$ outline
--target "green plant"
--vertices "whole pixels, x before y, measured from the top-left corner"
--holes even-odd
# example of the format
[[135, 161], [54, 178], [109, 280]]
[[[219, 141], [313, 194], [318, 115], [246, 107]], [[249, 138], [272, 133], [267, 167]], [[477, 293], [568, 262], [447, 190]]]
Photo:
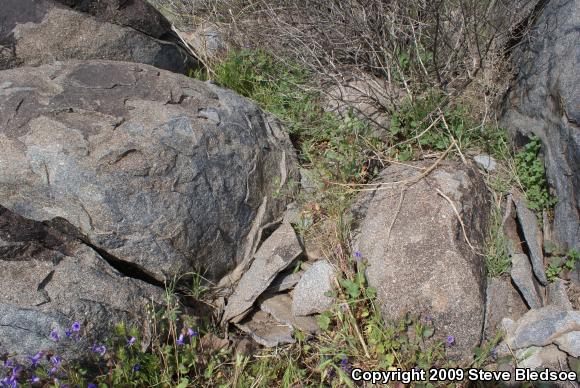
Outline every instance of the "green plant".
[[539, 157], [541, 149], [541, 143], [539, 137], [533, 136], [528, 143], [524, 146], [522, 150], [516, 153], [515, 158], [516, 169], [518, 178], [525, 193], [528, 200], [528, 207], [533, 210], [538, 211], [551, 208], [557, 203], [557, 199], [551, 196], [549, 192], [546, 180], [543, 160]]
[[368, 123], [358, 118], [351, 112], [347, 113], [344, 118], [325, 112], [317, 102], [320, 98], [319, 94], [308, 89], [306, 83], [310, 73], [294, 63], [282, 63], [262, 51], [231, 51], [227, 58], [214, 68], [214, 81], [256, 101], [262, 108], [272, 113], [281, 120], [300, 151], [299, 157], [303, 164], [312, 166], [323, 179], [344, 182], [359, 182], [367, 180], [376, 174], [375, 170], [369, 171], [372, 150], [381, 149], [380, 141], [374, 137]]
[[489, 235], [487, 239], [485, 257], [486, 268], [489, 276], [494, 277], [498, 277], [507, 272], [511, 264], [511, 261], [508, 250], [508, 245], [509, 241], [503, 230], [502, 225], [501, 212], [498, 206], [495, 206], [492, 211], [492, 218], [490, 224]]
[[564, 271], [571, 272], [575, 267], [577, 262], [580, 262], [580, 253], [577, 249], [572, 249], [565, 253], [558, 249], [557, 247], [548, 245], [546, 252], [547, 255], [550, 255], [550, 261], [546, 270], [546, 275], [549, 281], [553, 281], [557, 279], [562, 273]]
[[402, 161], [412, 159], [416, 151], [424, 149], [439, 151], [445, 150], [455, 141], [460, 150], [477, 148], [499, 158], [505, 158], [509, 152], [506, 131], [496, 126], [483, 126], [476, 123], [464, 106], [457, 104], [450, 106], [438, 117], [437, 110], [443, 99], [443, 95], [435, 90], [432, 90], [421, 97], [404, 101], [397, 111], [393, 112], [389, 128], [394, 146], [390, 153]]

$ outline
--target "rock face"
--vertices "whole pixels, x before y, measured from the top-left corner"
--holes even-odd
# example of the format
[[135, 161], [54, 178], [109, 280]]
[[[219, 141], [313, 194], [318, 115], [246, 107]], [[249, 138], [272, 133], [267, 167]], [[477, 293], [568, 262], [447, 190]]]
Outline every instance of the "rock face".
[[292, 310], [295, 316], [306, 316], [323, 312], [331, 308], [334, 301], [332, 297], [327, 296], [326, 293], [333, 290], [333, 280], [335, 276], [333, 267], [326, 260], [319, 260], [314, 263], [304, 274], [296, 286], [293, 295]]
[[580, 311], [569, 311], [557, 306], [550, 306], [539, 309], [531, 310], [518, 320], [507, 332], [506, 341], [513, 350], [527, 348], [531, 346], [546, 346], [557, 340], [562, 344], [571, 341], [576, 334], [561, 338], [563, 336], [567, 334], [580, 331]]
[[150, 64], [159, 68], [185, 74], [198, 67], [198, 62], [177, 44], [176, 39], [172, 37], [171, 25], [163, 16], [144, 0], [127, 1], [115, 0], [100, 1], [68, 0], [3, 0], [0, 33], [0, 70], [23, 65], [38, 65], [73, 59], [106, 59]]
[[278, 274], [292, 264], [293, 261], [302, 253], [302, 249], [294, 231], [291, 225], [287, 223], [283, 223], [272, 235], [265, 240], [256, 253], [253, 261], [250, 267], [243, 275], [237, 285], [236, 289], [229, 299], [224, 311], [223, 318], [223, 322], [230, 321], [236, 323], [240, 321], [247, 313], [259, 296], [267, 289]]
[[523, 138], [535, 134], [542, 140], [545, 159], [546, 171], [549, 182], [556, 190], [558, 202], [555, 208], [555, 233], [559, 242], [569, 248], [580, 247], [580, 144], [580, 74], [577, 70], [580, 66], [580, 47], [577, 43], [580, 39], [580, 32], [577, 27], [580, 23], [580, 2], [576, 0], [553, 0], [546, 3], [529, 32], [525, 34], [525, 39], [518, 43], [512, 53], [516, 77], [501, 105], [502, 125], [509, 129], [519, 143], [523, 142]]
[[498, 330], [501, 330], [501, 321], [506, 317], [515, 321], [528, 311], [526, 304], [512, 283], [510, 278], [503, 276], [501, 277], [488, 279], [488, 283], [486, 293], [486, 310], [485, 337], [493, 340]]
[[[452, 334], [457, 345], [450, 348], [452, 356], [470, 358], [472, 349], [480, 342], [484, 323], [485, 289], [485, 269], [483, 257], [473, 252], [466, 240], [476, 249], [482, 249], [488, 222], [487, 191], [480, 175], [472, 168], [453, 162], [444, 162], [425, 178], [419, 176], [433, 162], [419, 162], [411, 166], [391, 165], [382, 172], [377, 181], [385, 184], [377, 189], [362, 196], [354, 208], [354, 216], [358, 221], [353, 246], [368, 262], [367, 276], [370, 284], [377, 288], [378, 300], [387, 319], [397, 319], [408, 312], [432, 315], [435, 324], [436, 334], [440, 339]], [[453, 207], [457, 209], [465, 226], [466, 237]]]
[[[162, 301], [163, 295], [162, 289], [133, 278], [124, 276], [116, 270], [95, 251], [81, 242], [39, 222], [26, 219], [0, 206], [0, 307], [0, 354], [7, 353], [19, 357], [30, 356], [41, 350], [52, 349], [70, 359], [75, 359], [89, 355], [87, 350], [95, 342], [104, 341], [110, 334], [112, 323], [124, 321], [129, 325], [147, 323], [147, 307], [150, 302]], [[81, 324], [80, 341], [66, 340], [65, 330], [69, 330], [73, 321]], [[62, 339], [56, 343], [51, 339], [50, 334], [54, 329]]]
[[120, 261], [147, 276], [161, 281], [194, 269], [201, 271], [208, 278], [216, 279], [253, 253], [259, 241], [258, 232], [262, 226], [279, 217], [284, 207], [283, 199], [273, 200], [270, 195], [291, 179], [298, 180], [293, 166], [294, 154], [287, 136], [281, 132], [277, 122], [264, 115], [252, 102], [222, 88], [145, 65], [105, 61], [58, 62], [36, 68], [20, 68], [0, 71], [0, 204], [32, 221], [65, 220], [84, 241], [108, 259]]

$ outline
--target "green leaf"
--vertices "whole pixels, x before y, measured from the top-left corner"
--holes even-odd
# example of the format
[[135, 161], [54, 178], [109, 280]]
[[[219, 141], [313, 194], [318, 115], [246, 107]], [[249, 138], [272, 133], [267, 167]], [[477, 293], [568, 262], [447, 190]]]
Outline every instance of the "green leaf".
[[189, 384], [189, 380], [186, 378], [182, 378], [176, 388], [187, 388]]
[[349, 296], [352, 298], [357, 298], [360, 296], [361, 292], [360, 288], [358, 284], [348, 279], [341, 279], [340, 282], [341, 285]]
[[327, 314], [326, 312], [322, 314], [321, 314], [316, 317], [318, 325], [323, 331], [327, 331], [328, 330], [330, 325], [331, 319], [328, 312]]
[[428, 338], [432, 337], [434, 333], [434, 329], [431, 327], [425, 327], [422, 334], [423, 338]]

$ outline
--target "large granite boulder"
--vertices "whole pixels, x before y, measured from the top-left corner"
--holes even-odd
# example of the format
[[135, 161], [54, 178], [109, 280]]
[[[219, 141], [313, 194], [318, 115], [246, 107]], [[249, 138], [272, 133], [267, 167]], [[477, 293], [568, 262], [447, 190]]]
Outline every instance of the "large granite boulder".
[[[145, 65], [106, 61], [80, 61], [0, 71], [0, 204], [32, 221], [65, 220], [70, 233], [77, 235], [104, 258], [131, 266], [132, 270], [161, 282], [192, 270], [200, 271], [209, 279], [218, 279], [238, 263], [252, 256], [259, 241], [262, 226], [278, 218], [284, 209], [287, 183], [291, 178], [297, 181], [292, 145], [275, 120], [266, 115], [252, 102], [232, 92], [213, 85]], [[282, 195], [272, 196], [282, 188]]]
[[143, 63], [175, 72], [186, 74], [198, 67], [198, 62], [175, 42], [179, 41], [172, 35], [171, 25], [163, 16], [144, 0], [125, 1], [37, 0], [3, 0], [0, 12], [0, 70], [29, 64], [34, 66], [72, 59], [105, 59]]
[[384, 184], [372, 191], [367, 191], [355, 204], [353, 211], [356, 222], [353, 245], [368, 263], [367, 275], [370, 285], [377, 288], [377, 298], [385, 318], [389, 320], [396, 320], [409, 313], [432, 317], [436, 329], [435, 337], [446, 341], [448, 336], [453, 336], [448, 355], [469, 360], [472, 356], [472, 348], [480, 343], [484, 322], [485, 300], [485, 263], [481, 252], [486, 234], [489, 216], [489, 207], [486, 187], [479, 173], [474, 169], [452, 161], [443, 162], [426, 177], [420, 176], [434, 161], [425, 161], [406, 165], [390, 165], [380, 175], [376, 181]]
[[558, 198], [558, 203], [555, 208], [555, 232], [559, 243], [568, 247], [580, 248], [580, 156], [580, 73], [578, 69], [580, 65], [580, 29], [580, 0], [552, 0], [547, 2], [543, 8], [538, 8], [539, 14], [534, 15], [535, 21], [518, 44], [513, 44], [512, 56], [516, 76], [501, 104], [502, 123], [514, 136], [517, 143], [522, 143], [534, 133], [542, 140], [548, 181], [555, 190]]
[[[70, 360], [90, 356], [90, 346], [94, 343], [101, 343], [111, 335], [114, 323], [122, 322], [140, 327], [146, 335], [149, 328], [141, 326], [148, 321], [148, 310], [164, 299], [163, 289], [120, 273], [95, 251], [80, 241], [40, 222], [28, 220], [0, 206], [0, 353], [21, 358], [34, 355], [39, 351], [52, 350]], [[66, 333], [74, 322], [80, 323], [80, 331], [74, 333], [74, 338], [67, 338]]]

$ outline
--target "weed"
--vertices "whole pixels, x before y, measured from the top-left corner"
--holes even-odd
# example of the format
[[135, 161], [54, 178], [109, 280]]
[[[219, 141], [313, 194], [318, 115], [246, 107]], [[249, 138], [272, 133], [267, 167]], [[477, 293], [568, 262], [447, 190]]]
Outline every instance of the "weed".
[[367, 180], [378, 171], [368, 171], [371, 150], [382, 148], [379, 140], [374, 137], [367, 123], [359, 119], [351, 112], [343, 119], [324, 111], [317, 102], [320, 97], [318, 93], [308, 90], [306, 84], [309, 74], [306, 70], [292, 63], [281, 63], [262, 51], [245, 51], [231, 51], [227, 59], [214, 68], [214, 81], [256, 101], [263, 109], [273, 114], [283, 122], [288, 132], [300, 149], [300, 159], [304, 165], [315, 166], [318, 174], [322, 179], [344, 182], [354, 181], [358, 182]]
[[454, 140], [457, 144], [459, 149], [464, 150], [477, 148], [503, 160], [509, 152], [506, 131], [498, 127], [478, 125], [470, 116], [466, 108], [461, 105], [455, 105], [448, 108], [434, 123], [430, 119], [436, 112], [444, 96], [434, 90], [422, 97], [411, 100], [406, 100], [397, 111], [393, 113], [389, 129], [394, 144], [394, 148], [391, 153], [402, 161], [412, 159], [417, 151], [426, 150], [442, 151], [447, 149]]
[[528, 200], [528, 206], [531, 210], [540, 211], [551, 208], [557, 203], [557, 199], [551, 196], [549, 192], [546, 180], [543, 161], [539, 156], [541, 148], [541, 143], [539, 138], [534, 135], [530, 140], [515, 156], [516, 169], [518, 177]]
[[488, 275], [492, 277], [498, 277], [507, 272], [511, 264], [511, 261], [508, 250], [508, 239], [503, 230], [501, 222], [501, 209], [496, 205], [492, 211], [492, 218], [490, 224], [489, 235], [487, 240], [485, 258], [486, 267]]
[[550, 261], [546, 269], [546, 275], [549, 281], [554, 281], [565, 272], [568, 273], [574, 270], [577, 262], [580, 262], [580, 253], [576, 249], [572, 249], [567, 252], [562, 252], [562, 250], [557, 247], [548, 244], [546, 250], [546, 254], [550, 256]]

